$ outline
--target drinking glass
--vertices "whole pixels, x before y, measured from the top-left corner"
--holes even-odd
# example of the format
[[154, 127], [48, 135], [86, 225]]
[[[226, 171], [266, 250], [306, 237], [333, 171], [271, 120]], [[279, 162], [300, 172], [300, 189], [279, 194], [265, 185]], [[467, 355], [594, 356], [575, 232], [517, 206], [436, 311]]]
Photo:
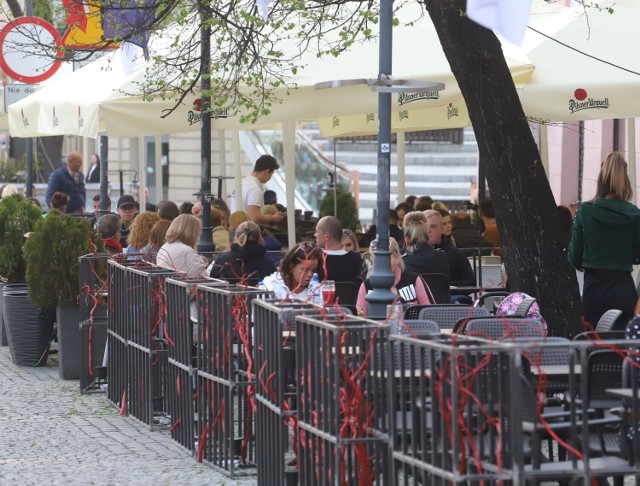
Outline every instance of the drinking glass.
[[335, 281], [329, 280], [325, 280], [322, 284], [321, 290], [324, 304], [333, 304], [335, 299]]

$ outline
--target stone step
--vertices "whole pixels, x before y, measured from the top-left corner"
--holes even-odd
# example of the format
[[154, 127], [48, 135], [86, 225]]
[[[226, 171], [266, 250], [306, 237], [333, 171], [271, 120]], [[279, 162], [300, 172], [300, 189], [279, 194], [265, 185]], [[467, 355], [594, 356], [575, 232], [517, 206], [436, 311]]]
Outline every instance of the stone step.
[[[460, 198], [469, 199], [471, 182], [451, 183], [435, 183], [412, 184], [407, 186], [405, 190], [405, 194], [430, 195], [435, 201], [437, 196], [453, 196]], [[363, 200], [367, 199], [376, 201], [378, 196], [375, 183], [373, 181], [370, 185], [364, 184], [360, 184], [360, 199]], [[390, 190], [391, 194], [397, 193], [397, 184], [392, 184]]]
[[[477, 153], [409, 153], [405, 154], [405, 168], [412, 166], [436, 166], [445, 167], [445, 170], [458, 166], [462, 166], [477, 167], [477, 162], [478, 158]], [[377, 165], [377, 154], [369, 152], [337, 152], [337, 159], [338, 163], [345, 166], [350, 169], [354, 169], [362, 165]], [[397, 166], [397, 158], [395, 154], [392, 154], [391, 161], [392, 166]], [[331, 160], [332, 156], [329, 158], [325, 152], [325, 157]]]

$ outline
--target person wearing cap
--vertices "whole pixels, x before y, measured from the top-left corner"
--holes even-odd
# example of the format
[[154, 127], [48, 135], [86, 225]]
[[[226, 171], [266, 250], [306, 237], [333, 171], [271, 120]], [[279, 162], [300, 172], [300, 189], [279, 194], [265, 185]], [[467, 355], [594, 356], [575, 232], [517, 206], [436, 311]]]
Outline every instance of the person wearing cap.
[[122, 222], [121, 239], [121, 246], [126, 247], [131, 225], [137, 213], [137, 207], [134, 199], [132, 195], [124, 195], [119, 198], [116, 211], [120, 217]]
[[45, 198], [46, 206], [50, 207], [52, 196], [57, 192], [61, 192], [69, 196], [69, 202], [67, 208], [67, 213], [83, 214], [85, 210], [86, 194], [84, 176], [81, 171], [82, 163], [82, 155], [78, 152], [72, 151], [67, 154], [67, 160], [66, 165], [59, 168], [52, 172], [49, 178]]

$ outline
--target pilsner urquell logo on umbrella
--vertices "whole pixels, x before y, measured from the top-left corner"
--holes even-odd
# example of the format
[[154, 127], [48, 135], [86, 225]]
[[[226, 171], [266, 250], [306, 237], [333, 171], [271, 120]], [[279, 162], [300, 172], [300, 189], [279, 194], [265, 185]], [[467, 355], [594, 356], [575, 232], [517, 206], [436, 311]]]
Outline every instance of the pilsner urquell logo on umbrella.
[[57, 114], [56, 116], [56, 111], [55, 106], [53, 106], [52, 111], [52, 125], [54, 128], [58, 126], [59, 124], [59, 120]]
[[78, 109], [78, 128], [82, 128], [84, 125], [84, 120], [81, 113], [81, 107], [79, 104]]
[[568, 107], [571, 114], [588, 109], [609, 109], [609, 102], [608, 98], [601, 99], [590, 97], [585, 89], [579, 88], [573, 92], [573, 99], [570, 99]]

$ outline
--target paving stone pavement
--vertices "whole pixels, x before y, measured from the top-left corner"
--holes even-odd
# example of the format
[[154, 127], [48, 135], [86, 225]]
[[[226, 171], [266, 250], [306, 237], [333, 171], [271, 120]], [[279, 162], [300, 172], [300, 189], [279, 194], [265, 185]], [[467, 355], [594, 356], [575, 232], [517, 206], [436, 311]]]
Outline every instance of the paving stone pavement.
[[189, 452], [170, 438], [167, 431], [151, 431], [142, 424], [131, 418], [119, 415], [117, 410], [109, 404], [105, 393], [79, 394], [79, 382], [59, 380], [56, 358], [49, 358], [48, 366], [34, 368], [18, 367], [12, 363], [8, 347], [0, 347], [0, 486], [13, 485], [155, 485], [238, 484], [247, 486], [256, 484], [255, 479], [233, 480], [196, 461]]

